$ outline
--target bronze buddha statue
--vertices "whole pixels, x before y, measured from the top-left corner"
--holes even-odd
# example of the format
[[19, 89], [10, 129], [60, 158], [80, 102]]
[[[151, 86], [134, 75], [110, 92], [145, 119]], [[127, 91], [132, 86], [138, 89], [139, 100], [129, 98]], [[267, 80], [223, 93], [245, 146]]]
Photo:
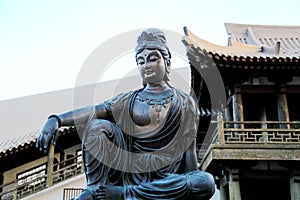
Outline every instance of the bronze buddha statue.
[[99, 199], [210, 199], [214, 193], [215, 187], [213, 178], [209, 173], [198, 170], [197, 166], [196, 143], [196, 136], [198, 127], [199, 113], [196, 101], [189, 95], [173, 87], [168, 83], [171, 63], [171, 54], [167, 45], [164, 33], [157, 29], [146, 29], [138, 38], [136, 50], [136, 62], [143, 81], [143, 88], [138, 90], [120, 94], [115, 97], [100, 104], [74, 110], [58, 115], [53, 115], [48, 118], [37, 141], [37, 147], [46, 152], [51, 139], [60, 126], [74, 126], [76, 122], [85, 126], [82, 138], [83, 156], [87, 184], [86, 188], [76, 199], [86, 200]]

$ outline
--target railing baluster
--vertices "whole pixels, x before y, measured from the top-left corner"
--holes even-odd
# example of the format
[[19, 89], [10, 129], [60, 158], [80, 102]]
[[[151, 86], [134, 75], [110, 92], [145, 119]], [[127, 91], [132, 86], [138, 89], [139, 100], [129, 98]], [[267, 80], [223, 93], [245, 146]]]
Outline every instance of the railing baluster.
[[263, 141], [265, 145], [268, 141], [267, 134], [267, 125], [263, 120], [262, 124], [263, 134]]
[[54, 157], [54, 151], [55, 147], [51, 142], [50, 145], [48, 155], [48, 159], [47, 163], [48, 161], [47, 172], [47, 187], [51, 187], [53, 184], [53, 173]]
[[219, 134], [219, 142], [221, 142], [221, 144], [225, 144], [224, 133], [224, 125], [223, 116], [221, 112], [219, 112], [217, 116], [218, 126], [218, 131], [220, 131]]
[[[268, 144], [280, 144], [278, 143], [287, 144], [300, 144], [300, 129], [296, 127], [300, 125], [299, 121], [290, 122], [274, 121], [242, 121], [244, 122], [238, 121], [223, 121], [223, 127], [221, 129], [222, 121], [218, 118], [218, 130], [222, 144], [257, 144], [261, 143]], [[227, 128], [230, 123], [234, 127], [243, 127], [240, 125], [249, 125], [253, 128]], [[289, 129], [279, 129], [280, 125], [284, 125], [291, 128]], [[256, 128], [258, 124], [260, 128]], [[255, 125], [254, 128], [250, 125]], [[241, 137], [234, 137], [238, 135]]]

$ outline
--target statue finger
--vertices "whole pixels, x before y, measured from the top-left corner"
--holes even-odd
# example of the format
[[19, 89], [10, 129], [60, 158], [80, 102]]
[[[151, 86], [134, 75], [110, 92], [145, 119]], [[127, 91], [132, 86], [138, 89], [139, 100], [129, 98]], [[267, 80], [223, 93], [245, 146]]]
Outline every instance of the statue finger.
[[48, 153], [48, 148], [50, 145], [51, 140], [48, 140], [47, 143], [44, 144], [44, 148], [42, 149], [44, 149], [44, 153]]
[[39, 146], [41, 151], [43, 151], [43, 142], [44, 138], [43, 140], [44, 136], [42, 133], [39, 139]]
[[49, 134], [45, 132], [43, 133], [43, 137], [42, 141], [43, 141], [41, 145], [44, 145], [42, 146], [45, 153], [47, 153], [49, 144], [51, 139], [51, 134]]
[[40, 151], [42, 151], [42, 147], [41, 142], [42, 138], [42, 134], [40, 134], [36, 140], [36, 148], [39, 148]]
[[54, 144], [55, 146], [58, 139], [59, 135], [59, 131], [58, 129], [54, 135], [52, 142], [53, 146]]

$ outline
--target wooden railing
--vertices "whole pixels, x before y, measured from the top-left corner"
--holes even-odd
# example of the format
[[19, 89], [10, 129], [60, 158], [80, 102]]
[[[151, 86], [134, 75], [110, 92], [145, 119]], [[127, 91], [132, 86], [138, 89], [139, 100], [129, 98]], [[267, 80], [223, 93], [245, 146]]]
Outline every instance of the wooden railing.
[[228, 144], [300, 144], [300, 121], [292, 121], [288, 122], [284, 121], [231, 121], [224, 121], [220, 115], [217, 122], [218, 124], [215, 138], [213, 143]]
[[232, 145], [236, 144], [241, 145], [250, 145], [253, 147], [257, 146], [261, 147], [262, 144], [271, 147], [271, 145], [280, 145], [286, 147], [293, 145], [300, 145], [300, 121], [292, 121], [288, 122], [284, 121], [224, 121], [222, 115], [223, 114], [218, 114], [217, 120], [211, 122], [213, 129], [208, 132], [206, 136], [207, 137], [202, 144], [197, 147], [199, 163], [209, 152], [209, 148], [213, 145]]
[[[0, 186], [0, 190], [3, 190], [0, 194], [0, 200], [11, 200], [20, 199], [29, 195], [35, 193], [44, 189], [47, 187], [47, 179], [48, 177], [46, 172], [42, 175], [38, 175], [33, 178], [31, 174], [20, 179], [17, 179], [13, 181]], [[78, 157], [74, 157], [55, 164], [54, 165], [54, 170], [52, 178], [53, 178], [53, 184], [56, 184], [70, 178], [75, 176], [84, 172], [83, 167], [82, 158], [80, 162], [76, 162]], [[37, 171], [36, 174], [40, 174], [41, 171]], [[73, 164], [68, 164], [71, 162]], [[29, 180], [29, 176], [31, 176], [30, 178]]]
[[[259, 144], [257, 143], [272, 144], [300, 144], [300, 132], [299, 125], [300, 127], [300, 122], [289, 122], [267, 121], [258, 122], [252, 121], [254, 122], [239, 122], [241, 123], [233, 122], [224, 122], [224, 125], [235, 126], [238, 128], [224, 128], [222, 132], [222, 144], [244, 143], [242, 144], [248, 143], [252, 143]], [[240, 128], [236, 126], [241, 126]]]

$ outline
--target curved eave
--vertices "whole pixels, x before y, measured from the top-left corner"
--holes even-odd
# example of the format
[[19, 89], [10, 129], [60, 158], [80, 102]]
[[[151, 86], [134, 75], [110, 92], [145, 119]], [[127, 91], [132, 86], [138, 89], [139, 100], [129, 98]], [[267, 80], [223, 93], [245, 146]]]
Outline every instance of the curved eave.
[[269, 56], [262, 54], [257, 46], [249, 45], [227, 46], [221, 46], [213, 44], [201, 39], [194, 35], [187, 29], [185, 29], [186, 36], [182, 38], [187, 50], [187, 54], [190, 61], [192, 65], [202, 67], [212, 62], [220, 68], [229, 68], [252, 69], [264, 69], [269, 70], [278, 69], [291, 70], [300, 69], [300, 57], [283, 57]]
[[232, 46], [225, 46], [214, 44], [205, 40], [202, 39], [193, 34], [190, 30], [185, 27], [184, 30], [186, 36], [183, 37], [183, 43], [187, 46], [193, 46], [201, 49], [205, 49], [208, 52], [217, 53], [223, 55], [249, 55], [254, 55], [259, 53], [262, 52], [263, 48], [262, 46], [256, 45], [242, 44], [244, 43], [234, 42], [233, 41]]
[[285, 70], [295, 70], [300, 69], [300, 57], [259, 57], [245, 56], [227, 55], [216, 53], [211, 52], [190, 46], [187, 50], [187, 54], [190, 61], [194, 66], [204, 66], [203, 61], [206, 60], [205, 63], [207, 63], [208, 58], [212, 60], [219, 68], [230, 68], [257, 69], [276, 70], [276, 69], [280, 70], [284, 69]]
[[[37, 131], [29, 134], [3, 142], [1, 144], [2, 147], [0, 151], [0, 159], [5, 158], [3, 157], [11, 156], [20, 152], [27, 149], [31, 148], [35, 148], [36, 144], [36, 138], [38, 137], [39, 133], [39, 131]], [[75, 131], [76, 128], [75, 127], [71, 127], [69, 128], [62, 128], [60, 131], [60, 135], [62, 136], [70, 133]]]

